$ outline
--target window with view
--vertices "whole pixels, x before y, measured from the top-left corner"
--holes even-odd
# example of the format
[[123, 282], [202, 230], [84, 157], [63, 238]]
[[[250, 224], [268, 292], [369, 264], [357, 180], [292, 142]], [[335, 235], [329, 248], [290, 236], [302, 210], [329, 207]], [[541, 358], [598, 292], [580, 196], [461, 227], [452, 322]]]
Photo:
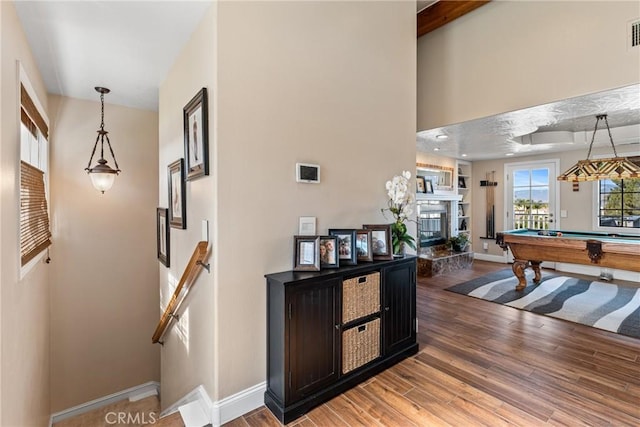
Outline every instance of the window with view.
[[20, 117], [21, 121], [20, 140], [21, 151], [20, 176], [20, 249], [21, 266], [23, 267], [49, 247], [51, 237], [47, 199], [48, 177], [48, 125], [23, 84], [21, 84], [21, 96]]
[[635, 179], [611, 180], [601, 180], [598, 184], [598, 198], [599, 202], [598, 217], [598, 223], [600, 227], [611, 227], [623, 229], [640, 229], [640, 179], [634, 178]]

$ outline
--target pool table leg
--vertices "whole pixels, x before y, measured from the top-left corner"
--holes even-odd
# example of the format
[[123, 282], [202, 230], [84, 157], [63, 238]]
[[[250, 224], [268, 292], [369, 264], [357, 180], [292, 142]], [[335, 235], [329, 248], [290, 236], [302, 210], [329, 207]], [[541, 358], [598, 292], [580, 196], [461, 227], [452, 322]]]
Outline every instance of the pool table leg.
[[533, 281], [535, 284], [539, 284], [541, 280], [541, 276], [540, 265], [542, 261], [530, 261], [531, 267], [535, 274]]
[[516, 291], [522, 291], [526, 287], [526, 283], [525, 270], [529, 264], [528, 261], [516, 260], [513, 261], [512, 269], [516, 277], [518, 278], [519, 282], [516, 287]]

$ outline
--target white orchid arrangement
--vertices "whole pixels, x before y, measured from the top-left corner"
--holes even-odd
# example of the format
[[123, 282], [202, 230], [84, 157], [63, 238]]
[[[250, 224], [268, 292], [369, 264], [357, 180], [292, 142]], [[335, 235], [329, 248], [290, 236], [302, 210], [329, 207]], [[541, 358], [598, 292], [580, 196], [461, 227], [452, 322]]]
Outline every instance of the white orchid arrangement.
[[382, 209], [383, 215], [387, 210], [393, 215], [394, 221], [392, 225], [393, 248], [395, 253], [399, 252], [403, 242], [415, 250], [415, 242], [413, 237], [407, 234], [407, 229], [405, 221], [410, 220], [413, 213], [413, 205], [415, 202], [415, 196], [412, 185], [410, 187], [411, 172], [407, 171], [403, 171], [401, 175], [395, 176], [390, 180], [386, 182], [386, 188], [389, 199], [387, 209]]

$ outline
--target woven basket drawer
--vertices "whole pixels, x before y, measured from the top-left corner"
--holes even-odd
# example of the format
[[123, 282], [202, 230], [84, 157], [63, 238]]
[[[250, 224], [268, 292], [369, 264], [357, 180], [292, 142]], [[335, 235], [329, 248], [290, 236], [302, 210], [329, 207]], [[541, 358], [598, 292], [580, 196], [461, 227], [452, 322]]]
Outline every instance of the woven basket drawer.
[[345, 330], [342, 335], [342, 347], [343, 351], [342, 370], [343, 375], [379, 357], [380, 355], [380, 319], [377, 318], [367, 323]]
[[351, 321], [380, 311], [380, 273], [376, 272], [370, 274], [345, 280], [343, 282], [342, 293], [343, 297], [342, 306], [342, 324], [347, 323]]

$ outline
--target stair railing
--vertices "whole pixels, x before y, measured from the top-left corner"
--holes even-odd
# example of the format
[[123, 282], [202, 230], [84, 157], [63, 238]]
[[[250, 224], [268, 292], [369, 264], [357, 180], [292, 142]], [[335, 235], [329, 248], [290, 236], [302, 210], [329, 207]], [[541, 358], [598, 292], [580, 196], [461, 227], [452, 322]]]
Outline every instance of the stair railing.
[[161, 340], [172, 321], [179, 318], [177, 311], [189, 292], [193, 283], [203, 267], [210, 273], [210, 264], [203, 264], [208, 255], [208, 242], [204, 241], [200, 241], [197, 245], [170, 300], [162, 315], [152, 338], [152, 343], [157, 343], [164, 344]]

